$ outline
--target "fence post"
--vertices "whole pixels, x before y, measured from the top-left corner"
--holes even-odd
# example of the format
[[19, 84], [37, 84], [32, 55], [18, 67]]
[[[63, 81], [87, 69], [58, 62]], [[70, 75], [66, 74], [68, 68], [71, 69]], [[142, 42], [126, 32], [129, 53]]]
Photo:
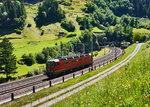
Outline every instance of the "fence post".
[[73, 72], [73, 78], [75, 78], [75, 74]]
[[89, 67], [89, 71], [90, 73], [90, 69]]
[[83, 74], [83, 69], [82, 71], [82, 76]]
[[95, 69], [96, 71], [96, 67], [95, 65]]
[[49, 83], [49, 87], [53, 86], [52, 85], [50, 80]]
[[35, 86], [33, 86], [33, 93], [35, 93]]
[[100, 69], [100, 65], [99, 63], [99, 67]]
[[62, 81], [64, 82], [64, 77], [62, 77]]
[[14, 99], [14, 93], [11, 93], [11, 101], [15, 100]]

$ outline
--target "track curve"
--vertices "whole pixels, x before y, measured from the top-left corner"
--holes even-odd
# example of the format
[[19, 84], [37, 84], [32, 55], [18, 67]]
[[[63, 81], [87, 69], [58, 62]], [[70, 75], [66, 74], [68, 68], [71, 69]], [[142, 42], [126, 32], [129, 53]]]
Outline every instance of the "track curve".
[[[47, 76], [45, 75], [39, 75], [37, 76], [31, 77], [29, 78], [16, 81], [9, 83], [1, 84], [0, 87], [0, 104], [4, 103], [5, 102], [11, 101], [11, 93], [14, 93], [15, 96], [20, 97], [24, 95], [24, 93], [31, 93], [33, 89], [33, 87], [34, 85], [36, 89], [40, 88], [44, 86], [48, 86], [49, 85], [49, 81]], [[107, 61], [113, 60], [111, 61], [115, 60], [115, 56], [116, 57], [118, 58], [122, 56], [124, 52], [120, 48], [116, 48], [110, 47], [109, 50], [110, 48], [110, 53], [104, 56], [98, 58], [94, 60], [93, 61], [93, 65], [95, 66], [102, 65], [105, 66], [103, 65], [109, 62]], [[62, 82], [62, 77], [59, 77], [57, 78], [50, 80], [55, 84]], [[66, 80], [71, 78], [72, 77], [72, 73], [70, 74], [68, 74], [63, 77], [66, 79]], [[75, 72], [76, 75], [80, 75], [83, 70], [80, 70], [80, 71]], [[84, 70], [87, 71], [88, 71], [89, 68], [85, 68]], [[85, 71], [84, 73], [86, 73]]]

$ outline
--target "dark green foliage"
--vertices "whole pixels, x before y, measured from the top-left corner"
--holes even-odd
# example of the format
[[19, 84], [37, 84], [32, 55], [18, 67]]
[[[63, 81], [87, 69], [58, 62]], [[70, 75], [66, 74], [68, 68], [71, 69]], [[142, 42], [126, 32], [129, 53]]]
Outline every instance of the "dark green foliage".
[[27, 27], [31, 27], [33, 25], [29, 24], [28, 23]]
[[0, 44], [0, 68], [5, 72], [3, 73], [7, 76], [6, 77], [8, 81], [10, 75], [13, 74], [17, 73], [16, 70], [17, 69], [16, 64], [16, 57], [13, 53], [14, 47], [13, 49], [12, 43], [8, 40], [10, 39], [4, 38], [2, 42]]
[[133, 31], [132, 33], [133, 28], [126, 24], [122, 25], [124, 26], [120, 25], [117, 24], [114, 28], [110, 28], [108, 27], [105, 32], [106, 34], [106, 38], [107, 36], [108, 41], [115, 41], [119, 42], [120, 40], [120, 42], [124, 40], [127, 41], [132, 42]]
[[32, 72], [29, 71], [26, 76], [29, 77], [33, 76]]
[[50, 23], [59, 22], [64, 18], [65, 18], [65, 13], [59, 6], [57, 1], [55, 0], [45, 0], [42, 5], [39, 6], [37, 18], [36, 16], [35, 20], [37, 24], [37, 26], [41, 27], [42, 25]]
[[91, 30], [93, 26], [92, 26], [90, 18], [86, 17], [78, 17], [77, 15], [76, 20], [79, 24], [80, 26], [80, 30], [84, 30], [87, 29]]
[[22, 29], [24, 26], [26, 17], [26, 13], [25, 9], [24, 4], [19, 2], [20, 1], [14, 0], [7, 0], [3, 1], [3, 4], [0, 8], [0, 27], [7, 28], [17, 28]]
[[75, 27], [71, 21], [63, 20], [61, 22], [61, 26], [65, 29], [70, 32], [73, 32], [75, 29]]
[[45, 48], [43, 48], [42, 52], [37, 54], [36, 55], [36, 59], [37, 63], [41, 63], [39, 64], [44, 63], [46, 63], [46, 61], [52, 58], [53, 58], [57, 57], [59, 53], [57, 52], [59, 52], [58, 49], [59, 48], [54, 47], [56, 48], [47, 47]]
[[93, 3], [87, 3], [85, 6], [88, 8], [81, 9], [87, 13], [93, 13], [93, 11], [94, 11], [99, 8], [98, 7], [95, 3], [91, 2]]
[[135, 43], [137, 41], [142, 42], [150, 40], [150, 35], [146, 34], [143, 34], [139, 32], [135, 33], [134, 33], [132, 41]]
[[106, 0], [94, 0], [94, 2], [97, 6], [102, 8], [104, 9], [108, 8], [112, 10], [115, 15], [120, 16], [129, 14], [131, 16], [142, 17], [146, 17], [147, 15], [150, 19], [150, 1], [148, 0], [112, 0], [114, 1]]
[[40, 53], [36, 54], [36, 59], [37, 63], [45, 63], [46, 62], [44, 54]]
[[28, 66], [30, 66], [34, 64], [35, 62], [33, 55], [31, 53], [28, 55], [25, 54], [23, 55], [21, 60]]
[[66, 36], [67, 38], [74, 37], [78, 34], [74, 33], [70, 33], [72, 34], [69, 34]]
[[91, 51], [91, 39], [93, 39], [93, 50], [96, 51], [94, 50], [99, 50], [99, 49], [96, 36], [91, 33], [87, 30], [85, 30], [85, 32], [84, 30], [79, 38], [83, 44], [84, 44], [86, 48], [85, 47], [85, 52], [88, 53]]
[[41, 37], [44, 33], [44, 30], [42, 30], [41, 35]]
[[17, 33], [15, 34], [21, 34], [21, 30], [17, 29], [13, 30]]

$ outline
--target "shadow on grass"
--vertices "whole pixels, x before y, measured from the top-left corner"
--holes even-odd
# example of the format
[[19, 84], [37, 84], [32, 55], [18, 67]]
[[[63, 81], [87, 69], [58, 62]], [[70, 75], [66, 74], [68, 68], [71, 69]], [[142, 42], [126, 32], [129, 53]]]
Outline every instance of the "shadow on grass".
[[16, 77], [11, 77], [10, 75], [8, 79], [7, 79], [4, 77], [0, 77], [0, 84], [10, 81], [16, 80]]

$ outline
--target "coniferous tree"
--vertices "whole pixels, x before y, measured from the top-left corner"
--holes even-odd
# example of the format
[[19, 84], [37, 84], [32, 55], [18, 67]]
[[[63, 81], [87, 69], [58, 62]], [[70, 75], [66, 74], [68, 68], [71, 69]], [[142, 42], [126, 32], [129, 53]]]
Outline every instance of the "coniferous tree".
[[3, 3], [2, 7], [1, 5], [0, 8], [0, 27], [3, 28], [12, 28], [16, 29], [14, 28], [19, 28], [19, 29], [23, 28], [24, 24], [25, 24], [26, 14], [25, 8], [23, 2], [20, 3], [18, 0], [4, 0]]
[[10, 39], [4, 38], [2, 42], [1, 41], [0, 51], [1, 49], [0, 56], [0, 60], [1, 58], [0, 63], [1, 68], [3, 68], [4, 72], [4, 73], [6, 76], [7, 80], [8, 80], [10, 75], [13, 74], [17, 73], [16, 72], [17, 67], [16, 66], [16, 57], [13, 53], [14, 47], [13, 49], [12, 43], [8, 40]]
[[65, 19], [65, 12], [59, 7], [58, 2], [59, 1], [53, 0], [45, 0], [42, 5], [39, 6], [37, 18], [36, 16], [35, 20], [37, 24], [38, 27], [39, 25], [39, 27], [47, 23], [60, 22], [64, 17]]

